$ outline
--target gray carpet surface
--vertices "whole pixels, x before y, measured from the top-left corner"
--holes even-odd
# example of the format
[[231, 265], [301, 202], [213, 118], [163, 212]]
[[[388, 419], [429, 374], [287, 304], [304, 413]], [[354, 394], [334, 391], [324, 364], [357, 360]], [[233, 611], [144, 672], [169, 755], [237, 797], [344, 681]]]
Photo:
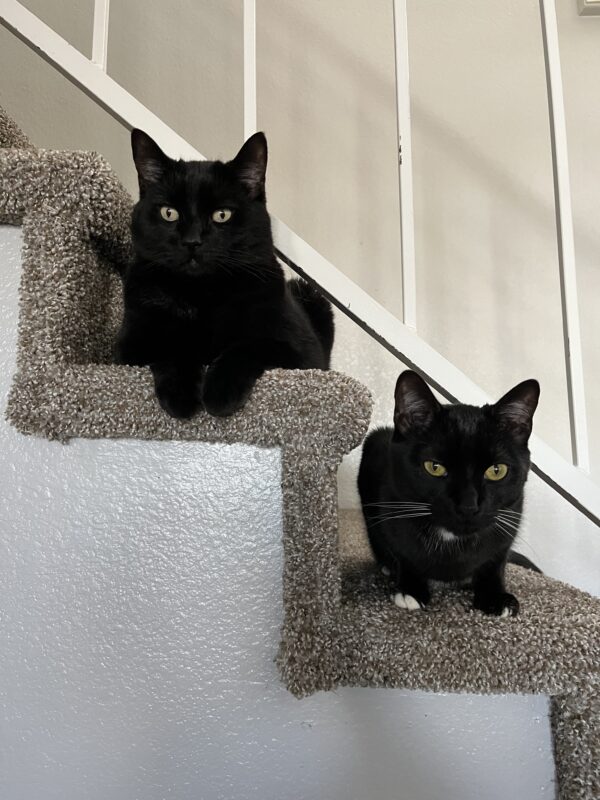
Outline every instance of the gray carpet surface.
[[27, 137], [19, 127], [0, 105], [0, 148], [33, 148], [33, 146]]

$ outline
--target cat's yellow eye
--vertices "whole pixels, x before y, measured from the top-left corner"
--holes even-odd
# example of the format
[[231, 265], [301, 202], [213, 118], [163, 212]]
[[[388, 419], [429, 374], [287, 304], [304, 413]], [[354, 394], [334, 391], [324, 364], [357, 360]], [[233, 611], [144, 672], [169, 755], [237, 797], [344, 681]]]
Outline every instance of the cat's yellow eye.
[[166, 221], [171, 222], [176, 222], [179, 218], [179, 214], [176, 209], [171, 207], [163, 206], [160, 210], [161, 217]]
[[434, 461], [428, 460], [423, 463], [424, 468], [427, 473], [435, 477], [443, 477], [447, 475], [447, 469], [443, 465], [439, 463]]
[[485, 478], [492, 481], [500, 481], [507, 475], [508, 469], [507, 465], [503, 464], [494, 464], [487, 469], [484, 474]]
[[229, 209], [219, 209], [214, 211], [212, 215], [212, 220], [217, 223], [223, 223], [228, 222], [231, 218], [233, 212]]

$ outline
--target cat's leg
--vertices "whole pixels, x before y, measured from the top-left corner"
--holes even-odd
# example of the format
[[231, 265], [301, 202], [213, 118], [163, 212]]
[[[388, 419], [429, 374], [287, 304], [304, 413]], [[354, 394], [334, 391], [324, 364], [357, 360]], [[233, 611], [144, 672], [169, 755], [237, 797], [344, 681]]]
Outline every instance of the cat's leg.
[[149, 364], [151, 357], [148, 347], [148, 340], [142, 333], [132, 329], [123, 327], [120, 332], [116, 343], [115, 352], [115, 359], [116, 363], [130, 366], [143, 366]]
[[285, 368], [298, 368], [297, 356], [291, 347], [283, 343], [278, 343], [267, 340], [261, 340], [233, 347], [222, 354], [209, 366], [204, 377], [202, 392], [202, 401], [206, 412], [216, 416], [229, 416], [243, 407], [249, 396], [257, 380], [266, 369], [278, 367]]
[[390, 577], [393, 571], [391, 564], [390, 559], [385, 543], [380, 541], [379, 536], [371, 531], [370, 526], [372, 514], [367, 509], [363, 507], [363, 512], [367, 528], [371, 549], [383, 575]]
[[235, 353], [231, 352], [215, 361], [207, 370], [202, 390], [202, 403], [207, 412], [215, 416], [228, 416], [236, 412], [244, 406], [256, 381], [264, 371], [264, 367], [252, 362], [245, 362], [240, 352], [236, 349]]
[[[373, 515], [369, 509], [363, 506], [369, 541], [375, 559], [380, 566], [382, 573], [390, 578], [394, 588], [390, 599], [399, 607], [409, 610], [414, 610], [425, 607], [431, 598], [426, 578], [422, 577], [408, 560], [390, 547], [384, 531], [379, 528], [372, 528], [371, 523]], [[375, 525], [377, 525], [377, 515], [374, 515]]]
[[178, 363], [156, 362], [150, 365], [154, 379], [156, 395], [161, 406], [170, 416], [183, 419], [191, 417], [198, 409], [200, 405], [198, 385], [200, 385], [202, 368], [198, 365], [187, 363]]
[[146, 318], [135, 311], [126, 310], [117, 338], [115, 349], [115, 359], [117, 363], [132, 366], [144, 366], [160, 359], [160, 345], [156, 338], [157, 330], [160, 330], [159, 326], [150, 324]]
[[474, 607], [486, 614], [503, 617], [516, 616], [519, 611], [519, 602], [514, 595], [506, 591], [504, 583], [505, 559], [505, 553], [497, 559], [488, 562], [477, 570], [473, 575]]
[[396, 560], [391, 568], [391, 573], [395, 588], [391, 598], [397, 607], [409, 610], [417, 610], [425, 607], [430, 602], [430, 593], [426, 579], [418, 573], [410, 563], [404, 559]]

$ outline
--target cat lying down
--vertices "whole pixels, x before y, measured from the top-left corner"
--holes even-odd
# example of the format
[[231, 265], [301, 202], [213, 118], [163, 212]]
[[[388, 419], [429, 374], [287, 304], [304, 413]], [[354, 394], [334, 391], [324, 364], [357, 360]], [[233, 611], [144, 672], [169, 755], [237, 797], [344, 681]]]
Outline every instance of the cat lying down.
[[177, 161], [169, 158], [147, 134], [135, 129], [132, 134], [132, 149], [139, 180], [140, 198], [133, 211], [132, 226], [134, 258], [124, 273], [124, 316], [118, 339], [117, 361], [131, 365], [149, 365], [153, 374], [157, 398], [164, 411], [177, 418], [189, 418], [202, 409], [215, 416], [231, 415], [244, 405], [257, 379], [269, 368], [328, 369], [334, 334], [333, 314], [329, 302], [303, 280], [286, 281], [275, 254], [265, 196], [267, 144], [263, 133], [253, 134], [232, 161]]
[[374, 430], [365, 441], [359, 473], [358, 485], [369, 538], [375, 558], [394, 584], [393, 600], [401, 609], [414, 610], [426, 607], [430, 599], [429, 583], [435, 581], [472, 585], [475, 608], [489, 615], [514, 616], [520, 611], [517, 598], [505, 590], [504, 573], [507, 561], [539, 571], [527, 558], [511, 551], [521, 523], [524, 488], [530, 465], [528, 442], [540, 389], [536, 380], [527, 380], [514, 387], [495, 404], [481, 407], [440, 404], [424, 381], [413, 371], [404, 371], [398, 378], [395, 393], [394, 427]]

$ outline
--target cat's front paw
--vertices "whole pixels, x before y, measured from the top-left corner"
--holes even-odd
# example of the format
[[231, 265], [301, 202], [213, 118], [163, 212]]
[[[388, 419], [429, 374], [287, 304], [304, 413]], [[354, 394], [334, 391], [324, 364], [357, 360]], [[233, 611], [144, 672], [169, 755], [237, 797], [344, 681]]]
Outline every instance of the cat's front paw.
[[157, 398], [164, 411], [172, 417], [179, 419], [189, 419], [194, 415], [198, 407], [198, 403], [194, 394], [190, 392], [177, 392], [157, 391]]
[[210, 368], [206, 374], [202, 388], [202, 402], [206, 411], [213, 416], [229, 416], [243, 408], [251, 392], [252, 386], [240, 376], [233, 376], [223, 372], [217, 368]]
[[391, 594], [391, 598], [395, 605], [402, 609], [411, 611], [425, 608], [431, 599], [430, 591], [426, 583], [412, 582], [409, 587], [403, 587], [405, 591], [396, 591]]
[[391, 595], [392, 600], [396, 606], [402, 609], [412, 611], [424, 608], [426, 604], [412, 595], [399, 592]]
[[113, 354], [115, 363], [128, 366], [143, 366], [148, 364], [148, 357], [142, 350], [133, 343], [126, 340], [120, 340], [115, 345]]
[[519, 602], [515, 596], [506, 592], [490, 595], [476, 595], [474, 601], [474, 607], [486, 614], [501, 617], [507, 617], [516, 616], [519, 611]]

